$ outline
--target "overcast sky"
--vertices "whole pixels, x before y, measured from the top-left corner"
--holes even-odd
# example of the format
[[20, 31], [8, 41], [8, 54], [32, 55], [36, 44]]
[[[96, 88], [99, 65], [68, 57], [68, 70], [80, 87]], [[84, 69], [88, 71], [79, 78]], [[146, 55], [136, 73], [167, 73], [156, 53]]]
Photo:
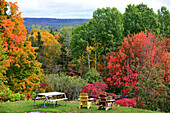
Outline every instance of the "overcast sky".
[[5, 1], [17, 2], [19, 7], [19, 11], [22, 12], [22, 17], [32, 17], [55, 18], [92, 18], [93, 13], [97, 8], [110, 7], [115, 7], [122, 13], [124, 13], [126, 8], [128, 4], [135, 4], [135, 5], [140, 4], [143, 2], [145, 4], [150, 8], [154, 8], [153, 9], [157, 14], [157, 10], [161, 8], [161, 6], [165, 6], [166, 8], [170, 9], [170, 0], [7, 0]]

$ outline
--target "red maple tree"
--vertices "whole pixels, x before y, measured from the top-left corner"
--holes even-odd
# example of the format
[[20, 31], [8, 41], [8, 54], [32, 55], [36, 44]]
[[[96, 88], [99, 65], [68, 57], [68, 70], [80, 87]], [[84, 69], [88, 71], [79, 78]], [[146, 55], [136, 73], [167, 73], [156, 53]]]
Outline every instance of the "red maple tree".
[[[113, 86], [125, 88], [127, 86], [135, 86], [138, 80], [137, 75], [141, 72], [140, 69], [146, 62], [149, 66], [153, 67], [155, 65], [159, 65], [163, 64], [164, 67], [161, 68], [164, 68], [165, 66], [165, 62], [167, 62], [168, 57], [166, 56], [167, 52], [165, 42], [164, 40], [159, 39], [159, 37], [154, 37], [156, 36], [151, 33], [153, 32], [143, 32], [143, 31], [131, 37], [124, 37], [124, 39], [122, 43], [122, 45], [117, 53], [111, 53], [109, 63], [108, 62], [109, 74], [112, 76], [108, 78], [107, 79], [107, 84], [108, 82], [109, 86]], [[165, 75], [164, 77], [166, 81], [167, 79], [168, 81], [166, 71], [165, 73]], [[138, 68], [137, 70], [135, 69]]]

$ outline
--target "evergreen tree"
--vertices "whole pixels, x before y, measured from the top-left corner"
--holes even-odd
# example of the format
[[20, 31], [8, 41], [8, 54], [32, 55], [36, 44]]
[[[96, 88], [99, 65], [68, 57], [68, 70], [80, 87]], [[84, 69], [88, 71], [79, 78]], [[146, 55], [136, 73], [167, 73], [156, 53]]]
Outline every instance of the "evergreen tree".
[[52, 28], [51, 27], [50, 32], [53, 36], [54, 34], [54, 32]]
[[38, 40], [37, 43], [38, 45], [36, 46], [40, 48], [37, 50], [36, 51], [36, 52], [40, 52], [43, 47], [44, 40], [43, 42], [41, 39], [41, 35], [39, 31], [38, 32], [38, 37], [37, 35]]

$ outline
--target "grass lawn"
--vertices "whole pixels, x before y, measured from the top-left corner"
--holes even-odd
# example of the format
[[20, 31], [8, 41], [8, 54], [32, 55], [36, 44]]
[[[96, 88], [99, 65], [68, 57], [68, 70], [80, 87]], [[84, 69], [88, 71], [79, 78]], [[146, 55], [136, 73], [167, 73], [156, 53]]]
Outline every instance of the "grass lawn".
[[[147, 110], [134, 108], [130, 107], [113, 106], [113, 109], [109, 109], [108, 111], [102, 110], [97, 110], [98, 106], [93, 104], [92, 107], [93, 108], [88, 109], [85, 107], [79, 109], [79, 102], [75, 101], [68, 101], [66, 106], [62, 106], [56, 105], [55, 108], [54, 108], [52, 103], [46, 103], [46, 106], [48, 107], [43, 107], [42, 108], [43, 104], [42, 100], [40, 100], [36, 101], [36, 106], [34, 106], [34, 101], [30, 100], [29, 101], [25, 101], [9, 102], [4, 102], [0, 103], [0, 113], [21, 113], [37, 111], [46, 111], [47, 113], [56, 112], [62, 113], [63, 112], [76, 113], [74, 112], [83, 113], [88, 113], [86, 112], [93, 113], [105, 113], [103, 112], [114, 113], [112, 112], [117, 113], [141, 113], [145, 112], [148, 113], [152, 113], [152, 112], [156, 113], [157, 112]], [[60, 101], [59, 104], [65, 104], [65, 102]]]

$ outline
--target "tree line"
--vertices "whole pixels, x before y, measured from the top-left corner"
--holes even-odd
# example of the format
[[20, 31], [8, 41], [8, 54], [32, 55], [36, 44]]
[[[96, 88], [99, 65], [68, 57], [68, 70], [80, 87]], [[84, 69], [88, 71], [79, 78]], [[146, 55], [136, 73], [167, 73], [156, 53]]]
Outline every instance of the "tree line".
[[[83, 24], [76, 27], [65, 27], [59, 30], [54, 31], [48, 27], [40, 28], [33, 27], [30, 33], [31, 34], [27, 34], [23, 19], [18, 11], [18, 6], [14, 3], [3, 0], [1, 6], [0, 18], [1, 52], [1, 74], [0, 72], [1, 80], [1, 86], [6, 86], [11, 88], [16, 92], [20, 91], [23, 92], [29, 92], [38, 87], [39, 83], [46, 79], [45, 76], [46, 74], [57, 73], [63, 71], [72, 76], [79, 76], [83, 77], [89, 70], [93, 68], [98, 71], [103, 78], [105, 82], [109, 76], [108, 70], [108, 64], [111, 52], [118, 52], [122, 44], [123, 37], [132, 36], [142, 31], [149, 30], [151, 31], [162, 40], [166, 37], [166, 38], [170, 38], [169, 29], [170, 24], [169, 17], [170, 16], [169, 11], [166, 7], [162, 7], [158, 12], [158, 14], [155, 14], [152, 8], [148, 8], [146, 4], [132, 5], [128, 5], [124, 14], [121, 14], [115, 7], [111, 8], [107, 7], [107, 8], [98, 9], [93, 12], [93, 18], [89, 20], [89, 22], [84, 22]], [[10, 13], [6, 14], [9, 9]]]

